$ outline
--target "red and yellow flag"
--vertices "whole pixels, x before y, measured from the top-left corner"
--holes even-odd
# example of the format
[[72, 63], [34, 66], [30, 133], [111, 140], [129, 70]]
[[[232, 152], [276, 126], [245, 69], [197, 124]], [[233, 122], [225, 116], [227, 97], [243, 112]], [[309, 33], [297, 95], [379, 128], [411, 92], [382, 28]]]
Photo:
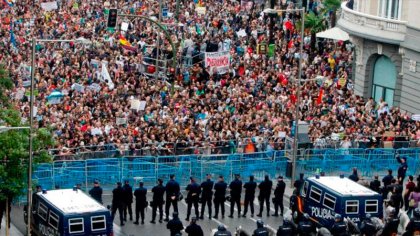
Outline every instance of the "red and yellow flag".
[[119, 41], [121, 45], [124, 49], [132, 51], [136, 51], [136, 48], [132, 46], [130, 42], [122, 35], [120, 35], [120, 37]]

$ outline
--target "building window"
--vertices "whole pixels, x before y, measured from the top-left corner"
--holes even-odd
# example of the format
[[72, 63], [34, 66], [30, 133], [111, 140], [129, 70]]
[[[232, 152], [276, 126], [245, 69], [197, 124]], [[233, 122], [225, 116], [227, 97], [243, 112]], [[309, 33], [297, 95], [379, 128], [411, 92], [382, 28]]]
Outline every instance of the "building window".
[[379, 16], [382, 17], [389, 19], [400, 20], [401, 16], [402, 0], [379, 0], [378, 13]]

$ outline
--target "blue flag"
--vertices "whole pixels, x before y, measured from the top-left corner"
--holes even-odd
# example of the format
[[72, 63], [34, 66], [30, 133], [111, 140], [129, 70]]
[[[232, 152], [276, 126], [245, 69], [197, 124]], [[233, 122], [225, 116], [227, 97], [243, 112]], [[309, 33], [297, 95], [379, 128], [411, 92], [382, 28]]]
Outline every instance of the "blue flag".
[[14, 48], [15, 47], [16, 49], [16, 41], [15, 36], [13, 31], [12, 22], [10, 25], [10, 41]]

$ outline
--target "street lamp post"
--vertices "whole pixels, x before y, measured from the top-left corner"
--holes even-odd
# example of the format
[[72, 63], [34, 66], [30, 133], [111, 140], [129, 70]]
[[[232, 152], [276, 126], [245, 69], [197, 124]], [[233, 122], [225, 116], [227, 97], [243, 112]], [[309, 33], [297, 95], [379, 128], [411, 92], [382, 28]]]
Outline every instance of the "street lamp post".
[[35, 77], [34, 79], [35, 73], [35, 59], [36, 43], [39, 42], [55, 43], [60, 42], [58, 43], [69, 42], [77, 42], [86, 43], [87, 39], [76, 39], [72, 40], [56, 39], [55, 40], [49, 39], [40, 39], [32, 38], [31, 67], [31, 76], [30, 99], [30, 114], [29, 125], [30, 123], [29, 130], [30, 128], [29, 137], [29, 153], [28, 176], [28, 186], [27, 199], [28, 203], [27, 230], [27, 235], [30, 236], [31, 234], [31, 214], [30, 214], [32, 207], [32, 175], [33, 153], [33, 131], [34, 127], [33, 126], [34, 97]]
[[[278, 12], [276, 13], [291, 12], [300, 12], [301, 14], [301, 41], [299, 50], [300, 50], [299, 60], [298, 75], [296, 90], [296, 95], [297, 99], [295, 107], [295, 121], [294, 119], [295, 124], [294, 131], [293, 148], [293, 152], [292, 156], [293, 160], [292, 164], [291, 183], [291, 187], [293, 187], [293, 184], [295, 180], [296, 170], [296, 165], [298, 145], [298, 141], [299, 113], [299, 105], [301, 100], [300, 96], [301, 90], [302, 65], [303, 46], [304, 42], [304, 33], [305, 11], [305, 7], [298, 9], [276, 10], [274, 10]], [[265, 9], [269, 12], [271, 10]]]

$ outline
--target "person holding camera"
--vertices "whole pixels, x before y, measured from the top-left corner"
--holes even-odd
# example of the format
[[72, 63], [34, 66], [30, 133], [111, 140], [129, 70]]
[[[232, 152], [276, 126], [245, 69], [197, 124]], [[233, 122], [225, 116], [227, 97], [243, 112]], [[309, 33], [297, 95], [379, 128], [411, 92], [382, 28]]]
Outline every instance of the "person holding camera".
[[133, 223], [137, 225], [139, 224], [139, 214], [140, 212], [141, 220], [141, 224], [144, 224], [144, 219], [145, 217], [144, 210], [147, 206], [148, 205], [146, 196], [147, 194], [147, 190], [144, 186], [144, 183], [142, 182], [139, 183], [139, 188], [138, 188], [134, 191], [134, 195], [136, 199], [135, 211], [136, 221]]
[[191, 213], [192, 206], [194, 206], [196, 218], [200, 217], [199, 216], [199, 212], [198, 207], [199, 197], [201, 192], [201, 188], [200, 187], [195, 181], [193, 177], [190, 177], [190, 183], [186, 188], [187, 192], [188, 190], [186, 201], [188, 205], [187, 212], [187, 216], [185, 220], [188, 221]]

